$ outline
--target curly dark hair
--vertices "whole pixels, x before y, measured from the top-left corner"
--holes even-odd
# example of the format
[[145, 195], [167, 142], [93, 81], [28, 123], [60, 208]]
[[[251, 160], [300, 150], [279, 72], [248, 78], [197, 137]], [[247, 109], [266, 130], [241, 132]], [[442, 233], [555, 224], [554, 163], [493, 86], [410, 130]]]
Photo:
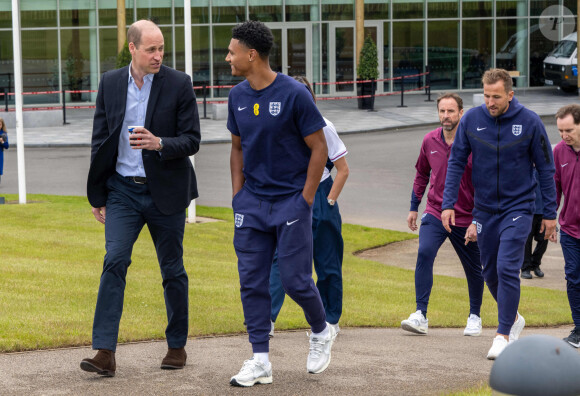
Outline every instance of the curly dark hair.
[[232, 30], [232, 38], [238, 40], [247, 47], [251, 49], [254, 49], [259, 53], [260, 57], [264, 58], [268, 57], [273, 44], [274, 39], [271, 31], [264, 23], [257, 21], [247, 21], [235, 26]]

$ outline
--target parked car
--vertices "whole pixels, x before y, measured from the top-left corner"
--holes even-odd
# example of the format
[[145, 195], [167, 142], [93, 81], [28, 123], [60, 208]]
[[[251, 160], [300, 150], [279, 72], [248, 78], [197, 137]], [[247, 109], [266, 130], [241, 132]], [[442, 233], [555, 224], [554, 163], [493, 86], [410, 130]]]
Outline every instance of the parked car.
[[575, 32], [564, 37], [548, 55], [543, 61], [543, 65], [545, 81], [545, 85], [558, 85], [563, 91], [571, 92], [577, 89], [578, 80], [577, 59], [577, 33]]

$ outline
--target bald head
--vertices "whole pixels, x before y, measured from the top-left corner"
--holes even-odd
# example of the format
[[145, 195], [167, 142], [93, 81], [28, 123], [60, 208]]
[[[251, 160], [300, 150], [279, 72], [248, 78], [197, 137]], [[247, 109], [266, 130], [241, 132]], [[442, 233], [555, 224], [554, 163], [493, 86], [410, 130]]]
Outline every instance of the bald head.
[[138, 48], [141, 42], [141, 38], [144, 31], [153, 31], [155, 30], [160, 31], [159, 27], [153, 22], [149, 20], [140, 20], [133, 23], [129, 28], [127, 34], [127, 42], [132, 43]]

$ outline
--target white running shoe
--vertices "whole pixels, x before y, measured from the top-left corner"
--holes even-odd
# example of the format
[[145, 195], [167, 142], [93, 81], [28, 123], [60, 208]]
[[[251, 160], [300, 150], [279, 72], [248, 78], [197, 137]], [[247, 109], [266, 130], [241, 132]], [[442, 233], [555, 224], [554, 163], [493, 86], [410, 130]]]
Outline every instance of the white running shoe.
[[464, 330], [464, 335], [467, 336], [480, 336], [482, 332], [482, 322], [480, 317], [474, 314], [470, 314], [470, 315], [467, 320], [467, 324]]
[[329, 365], [331, 358], [331, 349], [337, 334], [335, 328], [327, 323], [328, 333], [327, 337], [323, 338], [317, 336], [313, 334], [310, 335], [310, 346], [307, 361], [307, 370], [309, 373], [316, 374], [323, 372]]
[[402, 321], [401, 326], [403, 330], [409, 331], [414, 333], [426, 335], [428, 331], [428, 320], [423, 315], [420, 310], [418, 310], [411, 314], [408, 319]]
[[335, 324], [327, 324], [330, 326], [334, 328], [337, 335], [340, 331], [339, 324], [337, 323]]
[[525, 320], [523, 316], [518, 312], [517, 315], [518, 315], [518, 319], [513, 324], [509, 334], [509, 341], [510, 343], [515, 341], [518, 340], [520, 335], [522, 331], [525, 326]]
[[492, 346], [488, 352], [487, 357], [487, 359], [491, 360], [495, 360], [503, 351], [508, 345], [508, 341], [501, 335], [498, 335], [494, 338]]
[[271, 339], [274, 335], [274, 328], [275, 326], [273, 321], [271, 321], [271, 330], [269, 334], [269, 336]]
[[231, 378], [230, 384], [235, 386], [248, 387], [252, 386], [257, 383], [262, 384], [268, 384], [272, 383], [272, 366], [269, 361], [267, 365], [253, 358], [252, 358], [245, 361], [239, 373]]

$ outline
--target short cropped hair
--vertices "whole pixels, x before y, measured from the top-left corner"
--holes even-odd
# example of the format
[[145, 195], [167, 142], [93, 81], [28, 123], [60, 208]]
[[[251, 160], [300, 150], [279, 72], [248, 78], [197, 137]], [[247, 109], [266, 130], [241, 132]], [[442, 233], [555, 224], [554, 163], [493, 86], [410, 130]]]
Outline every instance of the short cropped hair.
[[259, 54], [261, 58], [267, 58], [273, 45], [274, 40], [272, 32], [264, 23], [257, 21], [247, 21], [235, 26], [232, 30], [232, 38], [238, 40], [247, 47], [251, 49], [255, 49]]
[[580, 105], [576, 104], [569, 104], [559, 109], [556, 114], [556, 119], [560, 119], [564, 118], [569, 115], [572, 115], [574, 122], [575, 126], [576, 125], [580, 124]]
[[316, 97], [314, 92], [313, 91], [310, 83], [306, 77], [302, 75], [300, 75], [292, 77], [299, 82], [305, 85], [309, 91], [313, 98], [316, 103]]
[[129, 28], [127, 34], [127, 43], [134, 43], [135, 47], [139, 47], [144, 25], [148, 25], [142, 22], [148, 22], [159, 30], [159, 28], [156, 23], [150, 20], [143, 19], [133, 23]]
[[439, 104], [441, 100], [446, 99], [454, 99], [458, 106], [459, 110], [463, 110], [463, 101], [461, 97], [457, 94], [455, 93], [442, 93], [437, 99], [437, 109], [439, 109]]
[[505, 69], [497, 68], [488, 69], [484, 74], [482, 78], [482, 83], [485, 85], [494, 84], [499, 81], [503, 81], [504, 85], [505, 91], [509, 94], [513, 87], [512, 78], [509, 74]]

